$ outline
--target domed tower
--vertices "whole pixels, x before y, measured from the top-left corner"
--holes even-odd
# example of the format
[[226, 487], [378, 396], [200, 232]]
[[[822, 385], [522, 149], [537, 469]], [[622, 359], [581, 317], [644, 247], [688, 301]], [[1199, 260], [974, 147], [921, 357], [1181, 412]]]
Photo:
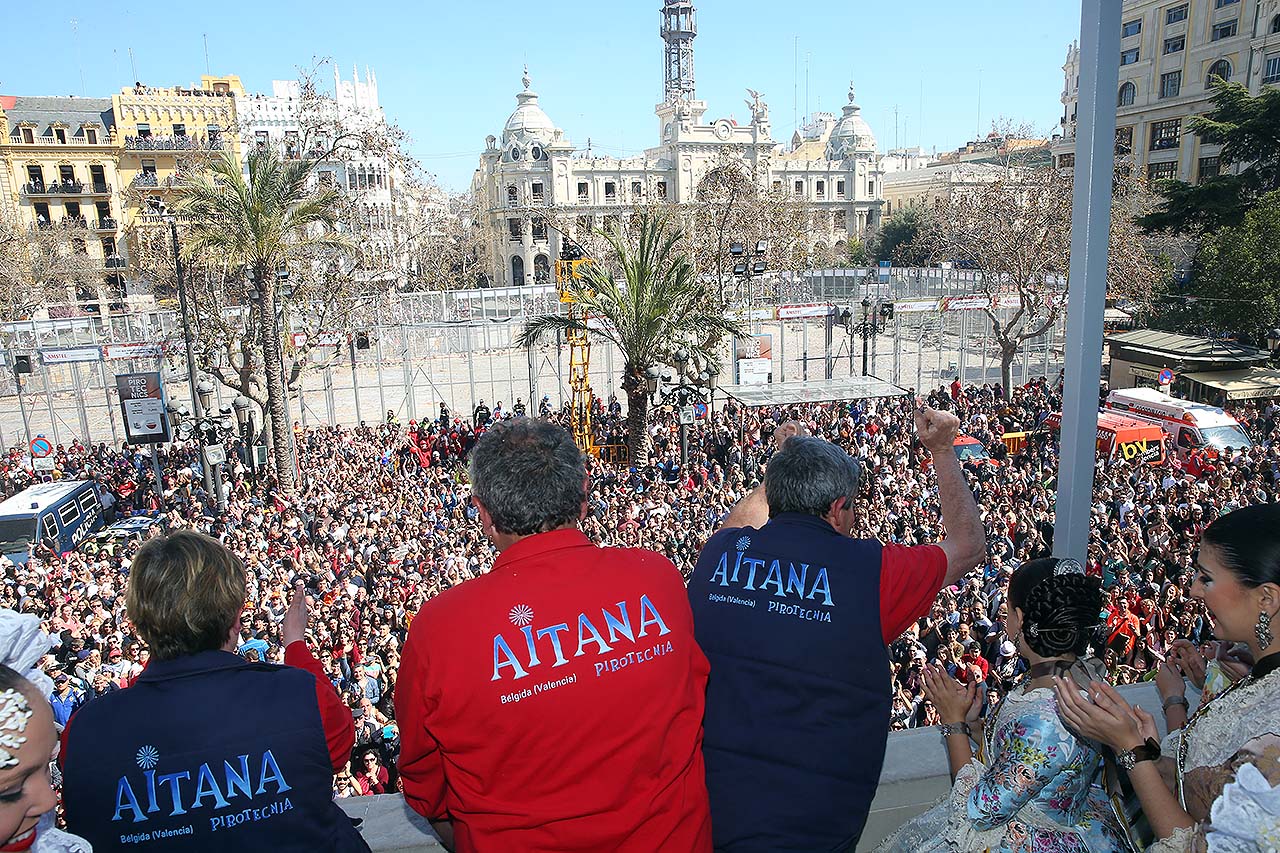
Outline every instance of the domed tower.
[[523, 90], [517, 96], [518, 106], [506, 122], [501, 140], [503, 151], [502, 158], [504, 162], [543, 161], [548, 160], [547, 147], [557, 142], [558, 129], [539, 105], [537, 93], [532, 90], [527, 65], [522, 78]]
[[870, 127], [861, 114], [861, 109], [856, 102], [854, 86], [851, 81], [848, 94], [848, 102], [843, 109], [843, 115], [831, 132], [827, 145], [826, 156], [828, 160], [835, 161], [857, 158], [874, 159], [877, 149], [877, 142]]

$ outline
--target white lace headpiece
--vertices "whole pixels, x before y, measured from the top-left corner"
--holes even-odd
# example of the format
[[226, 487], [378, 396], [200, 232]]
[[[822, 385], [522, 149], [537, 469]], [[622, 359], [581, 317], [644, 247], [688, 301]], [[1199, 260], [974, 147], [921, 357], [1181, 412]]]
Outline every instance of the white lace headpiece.
[[27, 740], [24, 733], [33, 712], [26, 698], [21, 692], [11, 688], [0, 693], [0, 768], [7, 768], [15, 766], [20, 762], [16, 753]]

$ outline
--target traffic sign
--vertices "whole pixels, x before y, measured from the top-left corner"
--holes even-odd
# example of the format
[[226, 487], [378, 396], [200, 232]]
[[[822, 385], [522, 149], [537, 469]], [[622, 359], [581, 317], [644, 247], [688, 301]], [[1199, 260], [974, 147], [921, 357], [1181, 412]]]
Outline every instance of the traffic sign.
[[38, 436], [30, 441], [29, 448], [33, 458], [43, 458], [47, 457], [53, 452], [53, 448], [49, 440], [42, 436]]
[[1161, 385], [1170, 385], [1174, 381], [1175, 375], [1172, 370], [1165, 368], [1158, 374], [1158, 383]]

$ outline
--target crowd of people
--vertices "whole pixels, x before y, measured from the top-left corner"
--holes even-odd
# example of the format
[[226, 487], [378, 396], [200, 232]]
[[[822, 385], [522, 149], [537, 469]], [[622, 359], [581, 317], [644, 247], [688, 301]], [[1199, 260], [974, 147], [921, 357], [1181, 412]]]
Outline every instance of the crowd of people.
[[[147, 512], [160, 520], [157, 529], [194, 529], [223, 542], [245, 565], [249, 589], [238, 652], [250, 661], [284, 662], [283, 628], [291, 579], [301, 574], [314, 605], [306, 639], [355, 720], [356, 740], [348, 767], [333, 778], [335, 797], [395, 792], [400, 744], [395, 695], [403, 644], [418, 610], [438, 593], [485, 574], [497, 556], [478, 519], [464, 465], [479, 435], [503, 418], [539, 417], [566, 422], [568, 415], [544, 404], [533, 414], [520, 401], [460, 418], [444, 406], [434, 421], [298, 429], [299, 486], [292, 495], [278, 489], [269, 471], [247, 469], [234, 445], [225, 468], [226, 512], [211, 513], [195, 453], [179, 445], [162, 452], [164, 482], [155, 482], [148, 450], [73, 444], [56, 449], [57, 477], [95, 479], [112, 518]], [[913, 399], [889, 398], [748, 410], [730, 399], [689, 431], [688, 460], [683, 463], [675, 413], [659, 410], [650, 418], [648, 458], [635, 464], [589, 461], [588, 511], [580, 528], [599, 545], [652, 549], [667, 556], [688, 577], [704, 544], [732, 508], [757, 484], [774, 446], [772, 432], [791, 418], [860, 459], [864, 471], [853, 534], [907, 546], [941, 541], [943, 528], [936, 480], [912, 429]], [[1256, 442], [1251, 450], [1157, 463], [1098, 460], [1087, 571], [1102, 578], [1105, 602], [1096, 639], [1113, 684], [1153, 678], [1163, 661], [1187, 643], [1198, 647], [1212, 639], [1204, 602], [1189, 596], [1199, 535], [1212, 520], [1236, 508], [1275, 501], [1280, 479], [1280, 405], [1245, 405], [1234, 412]], [[928, 405], [956, 413], [964, 431], [986, 445], [991, 457], [963, 465], [987, 532], [987, 555], [977, 570], [941, 593], [929, 614], [890, 644], [893, 728], [935, 725], [940, 719], [924, 688], [930, 667], [986, 686], [987, 704], [994, 704], [1025, 668], [1008, 630], [1008, 578], [1019, 565], [1050, 553], [1058, 445], [1043, 421], [1061, 406], [1060, 389], [1042, 379], [1008, 392], [994, 386], [942, 387], [926, 395]], [[40, 664], [53, 681], [53, 714], [61, 724], [84, 703], [129, 683], [147, 666], [149, 651], [125, 612], [125, 592], [137, 541], [58, 554], [38, 546], [25, 566], [0, 560], [0, 606], [36, 615], [60, 643]], [[600, 438], [616, 442], [625, 432], [620, 405], [597, 401], [593, 420]], [[14, 454], [0, 462], [4, 496], [26, 488], [33, 476]]]

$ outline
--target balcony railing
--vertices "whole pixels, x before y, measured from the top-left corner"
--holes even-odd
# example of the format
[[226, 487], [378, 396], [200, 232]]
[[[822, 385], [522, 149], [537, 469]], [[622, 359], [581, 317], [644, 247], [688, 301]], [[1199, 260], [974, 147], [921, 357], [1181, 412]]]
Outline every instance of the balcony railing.
[[83, 216], [66, 216], [60, 221], [63, 228], [88, 228], [88, 223], [87, 218]]
[[117, 220], [111, 217], [104, 217], [97, 220], [95, 224], [95, 230], [102, 231], [115, 231], [118, 226]]
[[118, 256], [111, 256], [104, 259], [104, 264], [107, 269], [124, 269], [127, 265], [126, 260]]
[[104, 182], [94, 182], [89, 192], [96, 195], [111, 194], [112, 190], [112, 186]]
[[148, 136], [125, 136], [125, 150], [155, 151], [214, 150], [223, 150], [223, 142], [221, 137], [207, 138], [192, 136], [167, 136], [152, 135]]
[[24, 185], [22, 193], [29, 195], [84, 194], [86, 185], [79, 181], [55, 181], [47, 184], [42, 182], [31, 182]]
[[157, 187], [159, 183], [157, 174], [152, 172], [143, 172], [135, 176], [130, 183], [130, 187]]

